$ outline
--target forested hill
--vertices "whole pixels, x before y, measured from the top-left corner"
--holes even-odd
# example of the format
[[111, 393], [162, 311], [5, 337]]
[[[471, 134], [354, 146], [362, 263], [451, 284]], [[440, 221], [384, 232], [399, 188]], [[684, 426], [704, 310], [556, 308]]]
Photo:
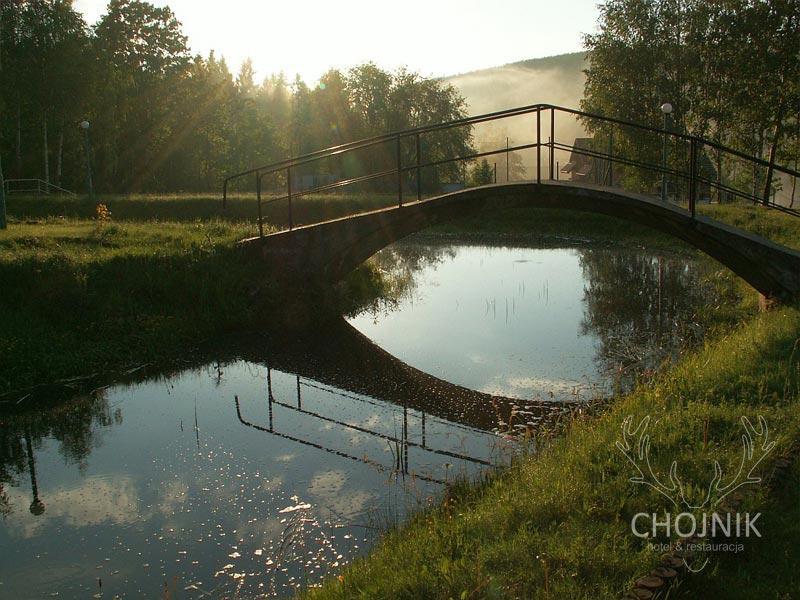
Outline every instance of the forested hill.
[[453, 85], [458, 89], [467, 101], [469, 114], [474, 115], [535, 103], [544, 102], [577, 108], [583, 93], [585, 78], [583, 71], [586, 67], [584, 51], [555, 56], [525, 60], [496, 67], [446, 77], [444, 81]]

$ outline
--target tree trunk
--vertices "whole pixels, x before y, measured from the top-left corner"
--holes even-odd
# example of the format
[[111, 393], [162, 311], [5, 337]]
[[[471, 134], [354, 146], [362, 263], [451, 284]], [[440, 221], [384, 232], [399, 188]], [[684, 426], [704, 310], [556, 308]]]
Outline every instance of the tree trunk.
[[777, 115], [775, 125], [775, 131], [769, 153], [769, 165], [766, 178], [764, 196], [764, 205], [768, 204], [772, 186], [772, 181], [777, 150], [778, 145], [782, 134], [783, 125], [784, 109], [783, 103], [780, 104]]
[[45, 109], [42, 113], [43, 135], [43, 151], [44, 181], [49, 184], [50, 180], [49, 175], [49, 158], [47, 118], [47, 112]]
[[2, 168], [2, 163], [0, 159], [0, 230], [6, 229], [7, 225], [6, 218], [5, 187], [5, 185]]
[[[758, 131], [756, 145], [756, 149], [754, 156], [759, 159], [763, 158], [764, 148], [764, 141], [767, 133], [763, 129]], [[752, 199], [756, 200], [759, 196], [759, 180], [757, 163], [753, 163]]]
[[16, 136], [16, 146], [15, 150], [16, 168], [16, 177], [22, 177], [22, 164], [21, 141], [21, 102], [19, 99], [17, 103]]
[[62, 187], [62, 175], [63, 155], [64, 133], [64, 128], [62, 124], [59, 132], [58, 141], [56, 161], [56, 185]]

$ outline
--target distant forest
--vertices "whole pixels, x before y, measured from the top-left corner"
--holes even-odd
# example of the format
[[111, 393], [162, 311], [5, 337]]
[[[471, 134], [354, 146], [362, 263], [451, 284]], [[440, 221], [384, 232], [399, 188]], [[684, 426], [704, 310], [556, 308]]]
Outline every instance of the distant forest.
[[[90, 29], [69, 0], [1, 0], [0, 5], [0, 157], [6, 178], [39, 178], [76, 191], [85, 190], [84, 132], [78, 124], [88, 120], [95, 188], [102, 192], [167, 192], [219, 190], [224, 175], [324, 147], [395, 130], [460, 118], [466, 114], [464, 100], [451, 85], [404, 70], [388, 73], [369, 63], [346, 71], [330, 70], [313, 89], [298, 77], [291, 82], [281, 73], [256, 82], [252, 62], [246, 61], [235, 75], [221, 58], [192, 56], [179, 22], [168, 7], [160, 8], [139, 0], [112, 0], [96, 26]], [[446, 151], [468, 151], [471, 147], [470, 131], [462, 130], [430, 143], [427, 151], [429, 160]]]

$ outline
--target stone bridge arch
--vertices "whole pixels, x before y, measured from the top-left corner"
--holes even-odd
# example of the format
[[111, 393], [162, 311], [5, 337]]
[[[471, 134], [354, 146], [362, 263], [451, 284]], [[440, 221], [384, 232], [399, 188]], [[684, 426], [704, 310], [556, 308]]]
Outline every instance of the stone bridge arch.
[[270, 263], [286, 277], [331, 282], [339, 280], [381, 249], [411, 234], [440, 223], [481, 211], [499, 210], [512, 207], [556, 208], [596, 213], [628, 220], [660, 231], [682, 240], [720, 262], [765, 296], [787, 300], [800, 296], [800, 253], [753, 234], [700, 215], [694, 217], [679, 207], [617, 189], [566, 182], [548, 181], [543, 183], [519, 182], [475, 187], [396, 207], [382, 209], [246, 240], [241, 243]]

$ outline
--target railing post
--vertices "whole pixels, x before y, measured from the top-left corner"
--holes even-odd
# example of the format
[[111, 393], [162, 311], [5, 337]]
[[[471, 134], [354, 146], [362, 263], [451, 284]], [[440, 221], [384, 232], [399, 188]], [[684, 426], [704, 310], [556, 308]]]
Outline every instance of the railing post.
[[541, 183], [541, 108], [537, 108], [536, 115], [537, 139], [537, 183]]
[[227, 195], [228, 179], [225, 179], [223, 183], [223, 194], [222, 207], [224, 211], [227, 207]]
[[401, 144], [401, 139], [399, 135], [396, 138], [396, 148], [397, 170], [398, 199], [398, 206], [402, 208], [403, 202], [402, 177], [402, 167]]
[[260, 171], [256, 171], [256, 191], [257, 195], [258, 217], [258, 221], [259, 235], [262, 239], [264, 236], [263, 226], [262, 203], [262, 188], [262, 180]]
[[417, 133], [415, 138], [416, 152], [416, 176], [417, 198], [418, 202], [422, 199], [422, 195], [421, 164], [421, 150], [420, 135], [421, 134]]
[[292, 196], [292, 188], [291, 171], [291, 167], [287, 167], [286, 173], [287, 181], [287, 190], [288, 208], [288, 212], [289, 230], [291, 231], [293, 228]]
[[554, 151], [555, 129], [555, 109], [551, 107], [550, 112], [550, 138], [549, 175], [549, 179], [552, 181], [554, 178]]
[[769, 200], [774, 169], [776, 149], [776, 144], [773, 143], [770, 150], [769, 160], [763, 200], [763, 206], [769, 206]]
[[690, 141], [690, 178], [689, 183], [690, 187], [689, 192], [689, 208], [692, 218], [695, 218], [696, 210], [697, 175], [697, 140], [693, 136]]
[[608, 159], [609, 167], [608, 175], [609, 187], [613, 187], [613, 125], [611, 125], [609, 129]]
[[302, 410], [301, 393], [301, 389], [300, 376], [298, 375], [296, 376], [297, 394], [297, 408], [301, 410]]

